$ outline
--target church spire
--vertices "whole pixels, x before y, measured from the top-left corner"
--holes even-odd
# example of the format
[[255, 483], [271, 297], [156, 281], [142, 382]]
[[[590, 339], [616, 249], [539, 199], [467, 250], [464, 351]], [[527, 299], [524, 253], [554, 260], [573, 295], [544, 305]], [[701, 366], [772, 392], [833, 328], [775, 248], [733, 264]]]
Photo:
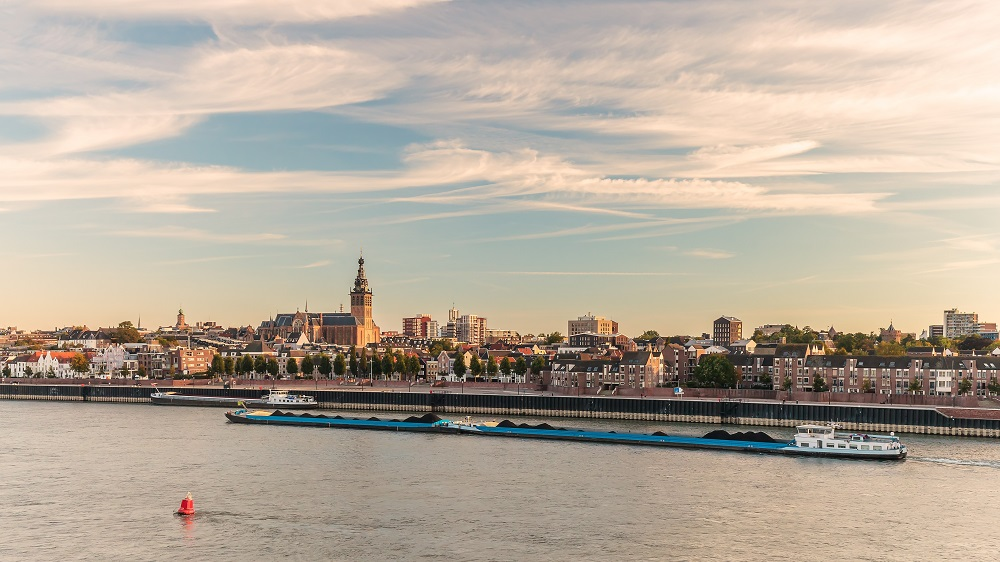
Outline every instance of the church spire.
[[371, 291], [368, 285], [368, 282], [365, 275], [364, 266], [364, 259], [362, 254], [358, 261], [359, 266], [358, 269], [358, 273], [355, 282], [353, 292], [356, 293], [370, 293]]

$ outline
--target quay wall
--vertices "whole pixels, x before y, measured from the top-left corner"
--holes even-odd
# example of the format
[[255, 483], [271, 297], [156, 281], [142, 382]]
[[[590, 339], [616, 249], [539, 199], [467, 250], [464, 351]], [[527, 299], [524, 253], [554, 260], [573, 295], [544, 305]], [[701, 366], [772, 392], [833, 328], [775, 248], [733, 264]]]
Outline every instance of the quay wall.
[[[808, 423], [835, 423], [844, 430], [878, 433], [894, 432], [983, 437], [1000, 437], [1000, 411], [869, 405], [775, 402], [756, 402], [737, 400], [702, 400], [687, 398], [661, 399], [590, 396], [569, 396], [529, 394], [497, 394], [442, 392], [410, 392], [379, 390], [303, 390], [316, 397], [321, 408], [356, 410], [412, 412], [432, 412], [444, 415], [526, 416], [633, 420], [785, 427]], [[0, 384], [0, 399], [130, 403], [149, 403], [149, 395], [157, 389], [144, 386], [86, 385]], [[260, 389], [227, 389], [215, 387], [190, 389], [188, 393], [209, 396], [255, 398], [261, 395]]]

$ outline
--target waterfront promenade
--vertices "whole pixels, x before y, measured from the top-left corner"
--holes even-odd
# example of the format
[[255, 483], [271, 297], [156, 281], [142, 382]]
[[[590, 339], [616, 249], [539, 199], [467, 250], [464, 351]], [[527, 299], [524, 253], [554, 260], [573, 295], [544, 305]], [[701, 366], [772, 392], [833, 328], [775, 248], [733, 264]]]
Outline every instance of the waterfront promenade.
[[[332, 409], [389, 412], [433, 412], [443, 415], [521, 416], [608, 419], [788, 427], [805, 423], [837, 423], [842, 429], [872, 432], [903, 432], [961, 436], [1000, 437], [1000, 409], [960, 407], [944, 404], [936, 406], [766, 399], [740, 396], [736, 393], [715, 397], [566, 395], [529, 385], [455, 384], [451, 386], [411, 385], [397, 381], [379, 381], [366, 385], [341, 385], [331, 381], [277, 381], [276, 387], [313, 394], [322, 408]], [[128, 385], [110, 384], [118, 381], [100, 380], [62, 384], [45, 383], [41, 379], [22, 384], [0, 384], [0, 399], [127, 403], [149, 403], [149, 394], [155, 391], [150, 381], [134, 381]], [[188, 394], [242, 398], [257, 398], [271, 387], [271, 381], [247, 381], [229, 389], [220, 384], [194, 386], [158, 387]]]

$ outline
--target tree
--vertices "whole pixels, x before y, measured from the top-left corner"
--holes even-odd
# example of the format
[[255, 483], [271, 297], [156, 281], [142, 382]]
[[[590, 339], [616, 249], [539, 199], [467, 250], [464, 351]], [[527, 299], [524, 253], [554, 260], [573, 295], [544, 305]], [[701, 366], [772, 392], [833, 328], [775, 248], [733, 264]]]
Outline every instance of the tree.
[[635, 338], [635, 340], [657, 340], [660, 336], [659, 332], [655, 330], [647, 330]]
[[764, 373], [759, 377], [759, 381], [758, 385], [764, 388], [768, 389], [772, 389], [773, 385], [773, 380], [771, 374]]
[[959, 342], [958, 343], [958, 350], [980, 350], [985, 348], [993, 343], [992, 341], [978, 335], [969, 335]]
[[240, 360], [241, 370], [243, 374], [248, 376], [252, 374], [254, 371], [255, 364], [252, 356], [248, 355], [243, 355]]
[[401, 350], [394, 353], [394, 357], [393, 366], [394, 371], [399, 374], [401, 379], [405, 377], [407, 373], [407, 368], [406, 357]]
[[30, 366], [26, 366], [24, 370], [25, 376], [25, 377], [30, 378], [31, 378], [33, 374], [33, 370]]
[[873, 384], [871, 380], [866, 378], [862, 382], [862, 386], [861, 391], [864, 393], [868, 393], [873, 392]]
[[357, 351], [354, 345], [350, 347], [348, 358], [350, 371], [353, 377], [358, 378], [358, 364]]
[[141, 379], [148, 379], [147, 372], [144, 366], [140, 365], [138, 368], [137, 372], [137, 376]]
[[231, 357], [225, 357], [223, 362], [225, 374], [229, 375], [233, 375], [235, 370], [235, 360]]
[[470, 359], [469, 369], [474, 379], [478, 379], [482, 375], [483, 367], [482, 363], [477, 355], [473, 354]]
[[906, 349], [902, 344], [888, 341], [883, 341], [878, 344], [875, 349], [875, 354], [881, 356], [901, 356], [905, 355]]
[[289, 357], [286, 363], [286, 372], [289, 376], [294, 377], [299, 373], [298, 363], [295, 358]]
[[436, 356], [440, 355], [441, 351], [453, 351], [454, 347], [450, 341], [446, 339], [441, 339], [437, 340], [434, 340], [432, 344], [429, 349], [430, 354]]
[[486, 370], [487, 376], [491, 379], [495, 378], [498, 372], [498, 365], [494, 357], [490, 356], [488, 359], [486, 366]]
[[7, 378], [11, 376], [11, 370], [9, 365], [5, 365], [3, 368], [2, 373], [3, 378]]
[[221, 355], [216, 354], [213, 357], [211, 364], [209, 368], [209, 373], [214, 375], [216, 374], [220, 374], [224, 372], [224, 361]]
[[546, 336], [545, 339], [546, 343], [551, 345], [552, 344], [560, 343], [565, 339], [559, 331], [554, 331]]
[[318, 369], [319, 373], [325, 378], [329, 378], [333, 370], [332, 364], [330, 358], [327, 354], [324, 353], [320, 355]]
[[915, 394], [923, 390], [923, 385], [915, 378], [910, 381], [907, 389], [911, 394]]
[[333, 366], [333, 370], [337, 377], [340, 378], [344, 377], [347, 369], [347, 365], [345, 357], [342, 353], [338, 353], [334, 359]]
[[300, 371], [304, 377], [313, 377], [315, 369], [315, 363], [312, 355], [306, 355], [301, 362], [300, 367]]
[[456, 355], [453, 365], [453, 370], [456, 375], [460, 378], [464, 379], [467, 371], [467, 369], [463, 353], [459, 352]]
[[385, 354], [382, 357], [382, 373], [386, 376], [387, 380], [392, 378], [393, 370], [393, 358], [390, 350], [387, 350]]
[[260, 375], [264, 375], [267, 371], [267, 361], [263, 355], [258, 355], [253, 360], [253, 370], [256, 374]]
[[790, 391], [792, 388], [792, 380], [789, 375], [788, 377], [787, 375], [783, 378], [781, 387], [783, 391]]
[[543, 356], [536, 356], [533, 360], [530, 366], [530, 369], [533, 376], [538, 377], [542, 371], [546, 366], [546, 362]]
[[127, 343], [140, 343], [144, 341], [138, 330], [133, 325], [130, 321], [124, 321], [119, 324], [117, 328], [111, 329], [111, 342], [120, 344]]
[[504, 357], [501, 361], [499, 365], [499, 370], [505, 379], [510, 379], [512, 370], [512, 365], [509, 357]]
[[76, 353], [70, 360], [70, 366], [73, 371], [81, 375], [89, 371], [90, 363], [86, 356], [80, 353]]
[[994, 395], [1000, 394], [1000, 382], [998, 382], [997, 378], [994, 376], [988, 384], [987, 387], [988, 392]]
[[515, 374], [519, 379], [523, 379], [528, 369], [526, 362], [523, 356], [517, 358], [513, 369]]
[[367, 352], [367, 348], [361, 348], [359, 355], [359, 370], [362, 375], [366, 375], [370, 373], [369, 365], [369, 361]]
[[966, 395], [970, 393], [973, 387], [973, 381], [967, 378], [961, 381], [958, 386], [958, 391], [959, 395]]
[[416, 380], [417, 376], [421, 372], [422, 368], [422, 364], [419, 358], [415, 355], [410, 355], [406, 357], [406, 366], [408, 375], [410, 379]]
[[825, 392], [829, 390], [828, 386], [824, 378], [820, 376], [816, 376], [814, 380], [813, 385], [813, 392]]
[[719, 354], [705, 355], [700, 362], [695, 368], [693, 375], [698, 384], [703, 387], [720, 388], [735, 388], [738, 382], [738, 378], [735, 367], [725, 355]]
[[378, 354], [374, 354], [371, 360], [372, 374], [374, 378], [381, 378], [382, 372], [382, 359]]
[[273, 378], [277, 377], [280, 370], [280, 368], [276, 358], [272, 357], [268, 357], [266, 360], [266, 372]]

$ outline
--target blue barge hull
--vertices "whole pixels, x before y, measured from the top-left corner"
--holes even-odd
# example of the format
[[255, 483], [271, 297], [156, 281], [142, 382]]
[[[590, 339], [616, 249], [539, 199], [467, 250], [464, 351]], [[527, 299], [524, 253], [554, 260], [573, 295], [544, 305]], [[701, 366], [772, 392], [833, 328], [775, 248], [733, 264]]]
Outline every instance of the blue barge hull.
[[292, 414], [278, 411], [273, 412], [236, 410], [226, 413], [226, 417], [234, 423], [397, 431], [517, 438], [666, 447], [782, 455], [874, 460], [900, 460], [905, 457], [877, 457], [824, 449], [812, 449], [795, 447], [786, 442], [763, 442], [678, 436], [591, 431], [576, 429], [544, 429], [525, 427], [496, 427], [455, 423], [446, 420], [430, 421], [431, 415], [420, 418], [429, 421], [399, 420], [363, 419]]

